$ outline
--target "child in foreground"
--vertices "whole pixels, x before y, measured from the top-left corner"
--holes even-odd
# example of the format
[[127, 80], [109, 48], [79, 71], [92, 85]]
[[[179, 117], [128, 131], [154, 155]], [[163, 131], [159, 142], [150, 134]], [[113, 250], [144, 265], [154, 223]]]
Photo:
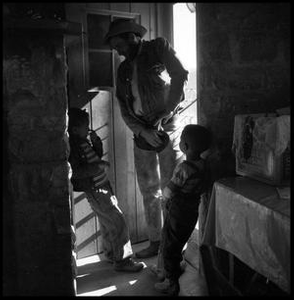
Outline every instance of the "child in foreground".
[[200, 155], [210, 147], [211, 139], [211, 134], [206, 128], [200, 125], [190, 124], [183, 129], [181, 136], [180, 149], [186, 156], [186, 160], [177, 165], [170, 180], [163, 192], [163, 199], [165, 207], [165, 216], [164, 225], [162, 231], [162, 239], [158, 259], [159, 262], [162, 255], [163, 264], [163, 268], [158, 275], [164, 276], [163, 281], [155, 284], [155, 289], [160, 292], [173, 296], [177, 296], [180, 290], [179, 283], [179, 278], [182, 273], [181, 263], [183, 259], [182, 254], [183, 248], [187, 242], [195, 227], [198, 219], [198, 210], [201, 195], [207, 190], [207, 177], [208, 173], [205, 162]]
[[93, 130], [90, 133], [90, 139], [87, 138], [89, 131], [89, 114], [84, 110], [77, 108], [71, 108], [69, 111], [69, 123], [68, 127], [70, 147], [70, 154], [69, 159], [72, 169], [72, 175], [71, 180], [74, 191], [84, 191], [88, 201], [92, 209], [96, 214], [98, 218], [102, 237], [102, 245], [104, 253], [108, 260], [113, 263], [115, 271], [134, 272], [138, 272], [144, 267], [144, 263], [132, 261], [132, 257], [133, 253], [130, 241], [129, 232], [125, 219], [122, 212], [118, 206], [118, 202], [112, 190], [106, 171], [109, 166], [108, 162], [102, 160], [103, 152], [102, 141]]

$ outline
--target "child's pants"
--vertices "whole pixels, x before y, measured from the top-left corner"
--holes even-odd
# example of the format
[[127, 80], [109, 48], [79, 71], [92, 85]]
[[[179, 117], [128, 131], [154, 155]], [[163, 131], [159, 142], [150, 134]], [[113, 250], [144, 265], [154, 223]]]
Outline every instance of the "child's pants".
[[187, 242], [193, 231], [196, 225], [198, 217], [198, 212], [199, 200], [196, 195], [195, 198], [183, 198], [171, 199], [168, 204], [167, 213], [164, 224], [163, 228], [162, 237], [162, 253], [163, 257], [164, 269], [166, 273], [166, 277], [173, 280], [178, 280], [181, 274], [181, 269], [180, 264], [182, 260], [182, 252], [183, 248]]
[[116, 197], [113, 193], [110, 184], [107, 186], [102, 187], [104, 188], [99, 188], [88, 191], [85, 192], [87, 196], [89, 204], [98, 217], [102, 239], [102, 245], [104, 252], [105, 256], [109, 259], [113, 261], [119, 261], [133, 255], [130, 239], [128, 227], [122, 212], [118, 206], [118, 202]]

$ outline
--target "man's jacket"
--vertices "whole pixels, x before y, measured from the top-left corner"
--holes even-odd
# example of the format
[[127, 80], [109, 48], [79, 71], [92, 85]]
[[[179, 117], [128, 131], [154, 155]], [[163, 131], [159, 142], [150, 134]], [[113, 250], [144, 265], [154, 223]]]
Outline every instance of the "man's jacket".
[[[135, 58], [131, 61], [126, 59], [119, 65], [116, 86], [116, 96], [118, 99], [123, 119], [136, 136], [143, 130], [154, 125], [162, 118], [175, 111], [179, 104], [183, 99], [184, 94], [183, 91], [184, 84], [187, 79], [188, 73], [184, 68], [179, 60], [175, 55], [175, 51], [165, 38], [159, 38], [149, 41], [141, 41], [138, 52]], [[133, 106], [133, 99], [131, 85], [134, 63], [137, 63], [137, 75], [138, 89], [142, 104], [143, 116], [138, 116], [134, 113]], [[165, 69], [170, 76], [170, 84], [161, 78], [161, 74]]]

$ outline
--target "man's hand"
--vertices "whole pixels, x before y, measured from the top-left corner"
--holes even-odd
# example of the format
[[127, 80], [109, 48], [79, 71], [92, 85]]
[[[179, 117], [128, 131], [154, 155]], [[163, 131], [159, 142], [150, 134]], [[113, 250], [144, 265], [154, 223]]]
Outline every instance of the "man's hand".
[[145, 130], [140, 133], [140, 136], [144, 138], [146, 141], [148, 143], [154, 147], [157, 147], [161, 145], [162, 143], [162, 141], [160, 137], [160, 132], [156, 130]]
[[165, 124], [173, 117], [173, 112], [170, 112], [168, 115], [162, 118], [161, 123], [162, 124], [164, 125]]
[[158, 128], [158, 130], [161, 129], [161, 124], [166, 124], [171, 117], [173, 117], [173, 113], [174, 112], [170, 111], [163, 110], [159, 112], [151, 112], [144, 117], [147, 117], [149, 119], [155, 120], [154, 126]]

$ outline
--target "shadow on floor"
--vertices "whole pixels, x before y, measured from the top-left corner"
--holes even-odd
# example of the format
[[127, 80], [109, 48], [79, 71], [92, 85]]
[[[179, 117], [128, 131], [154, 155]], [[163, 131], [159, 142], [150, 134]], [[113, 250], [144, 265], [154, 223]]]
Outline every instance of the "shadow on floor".
[[[99, 255], [78, 260], [77, 289], [77, 296], [159, 296], [166, 297], [167, 295], [161, 294], [154, 289], [154, 285], [157, 281], [157, 279], [149, 269], [148, 266], [156, 263], [157, 257], [140, 260], [144, 262], [145, 266], [143, 270], [137, 273], [133, 273], [117, 272], [113, 270], [113, 265], [105, 260]], [[189, 242], [185, 252], [185, 259], [187, 256], [187, 263], [185, 271], [180, 279], [180, 291], [179, 296], [202, 296], [207, 295], [206, 287], [206, 283], [197, 266], [199, 260], [197, 257], [198, 247], [194, 242]], [[144, 248], [148, 245], [148, 242], [133, 245], [134, 253]], [[134, 260], [139, 261], [139, 259]]]
[[[154, 285], [157, 281], [156, 277], [151, 273], [147, 266], [149, 266], [156, 263], [156, 257], [154, 257], [142, 260], [145, 265], [142, 271], [135, 273], [118, 272], [113, 270], [113, 265], [105, 260], [104, 260], [103, 255], [89, 257], [78, 261], [77, 290], [77, 296], [166, 296], [159, 293], [154, 289]], [[148, 245], [148, 243], [141, 243], [133, 246], [134, 252], [138, 251]], [[141, 261], [138, 259], [133, 259], [136, 261]], [[95, 262], [91, 262], [91, 260], [96, 260]], [[82, 265], [82, 261], [84, 261], [84, 265]]]
[[154, 290], [154, 285], [157, 279], [150, 272], [146, 265], [141, 272], [135, 273], [116, 272], [109, 263], [105, 261], [101, 261], [90, 265], [88, 265], [83, 268], [84, 272], [79, 270], [77, 281], [78, 296], [85, 296], [89, 295], [102, 296], [151, 296], [163, 296]]

